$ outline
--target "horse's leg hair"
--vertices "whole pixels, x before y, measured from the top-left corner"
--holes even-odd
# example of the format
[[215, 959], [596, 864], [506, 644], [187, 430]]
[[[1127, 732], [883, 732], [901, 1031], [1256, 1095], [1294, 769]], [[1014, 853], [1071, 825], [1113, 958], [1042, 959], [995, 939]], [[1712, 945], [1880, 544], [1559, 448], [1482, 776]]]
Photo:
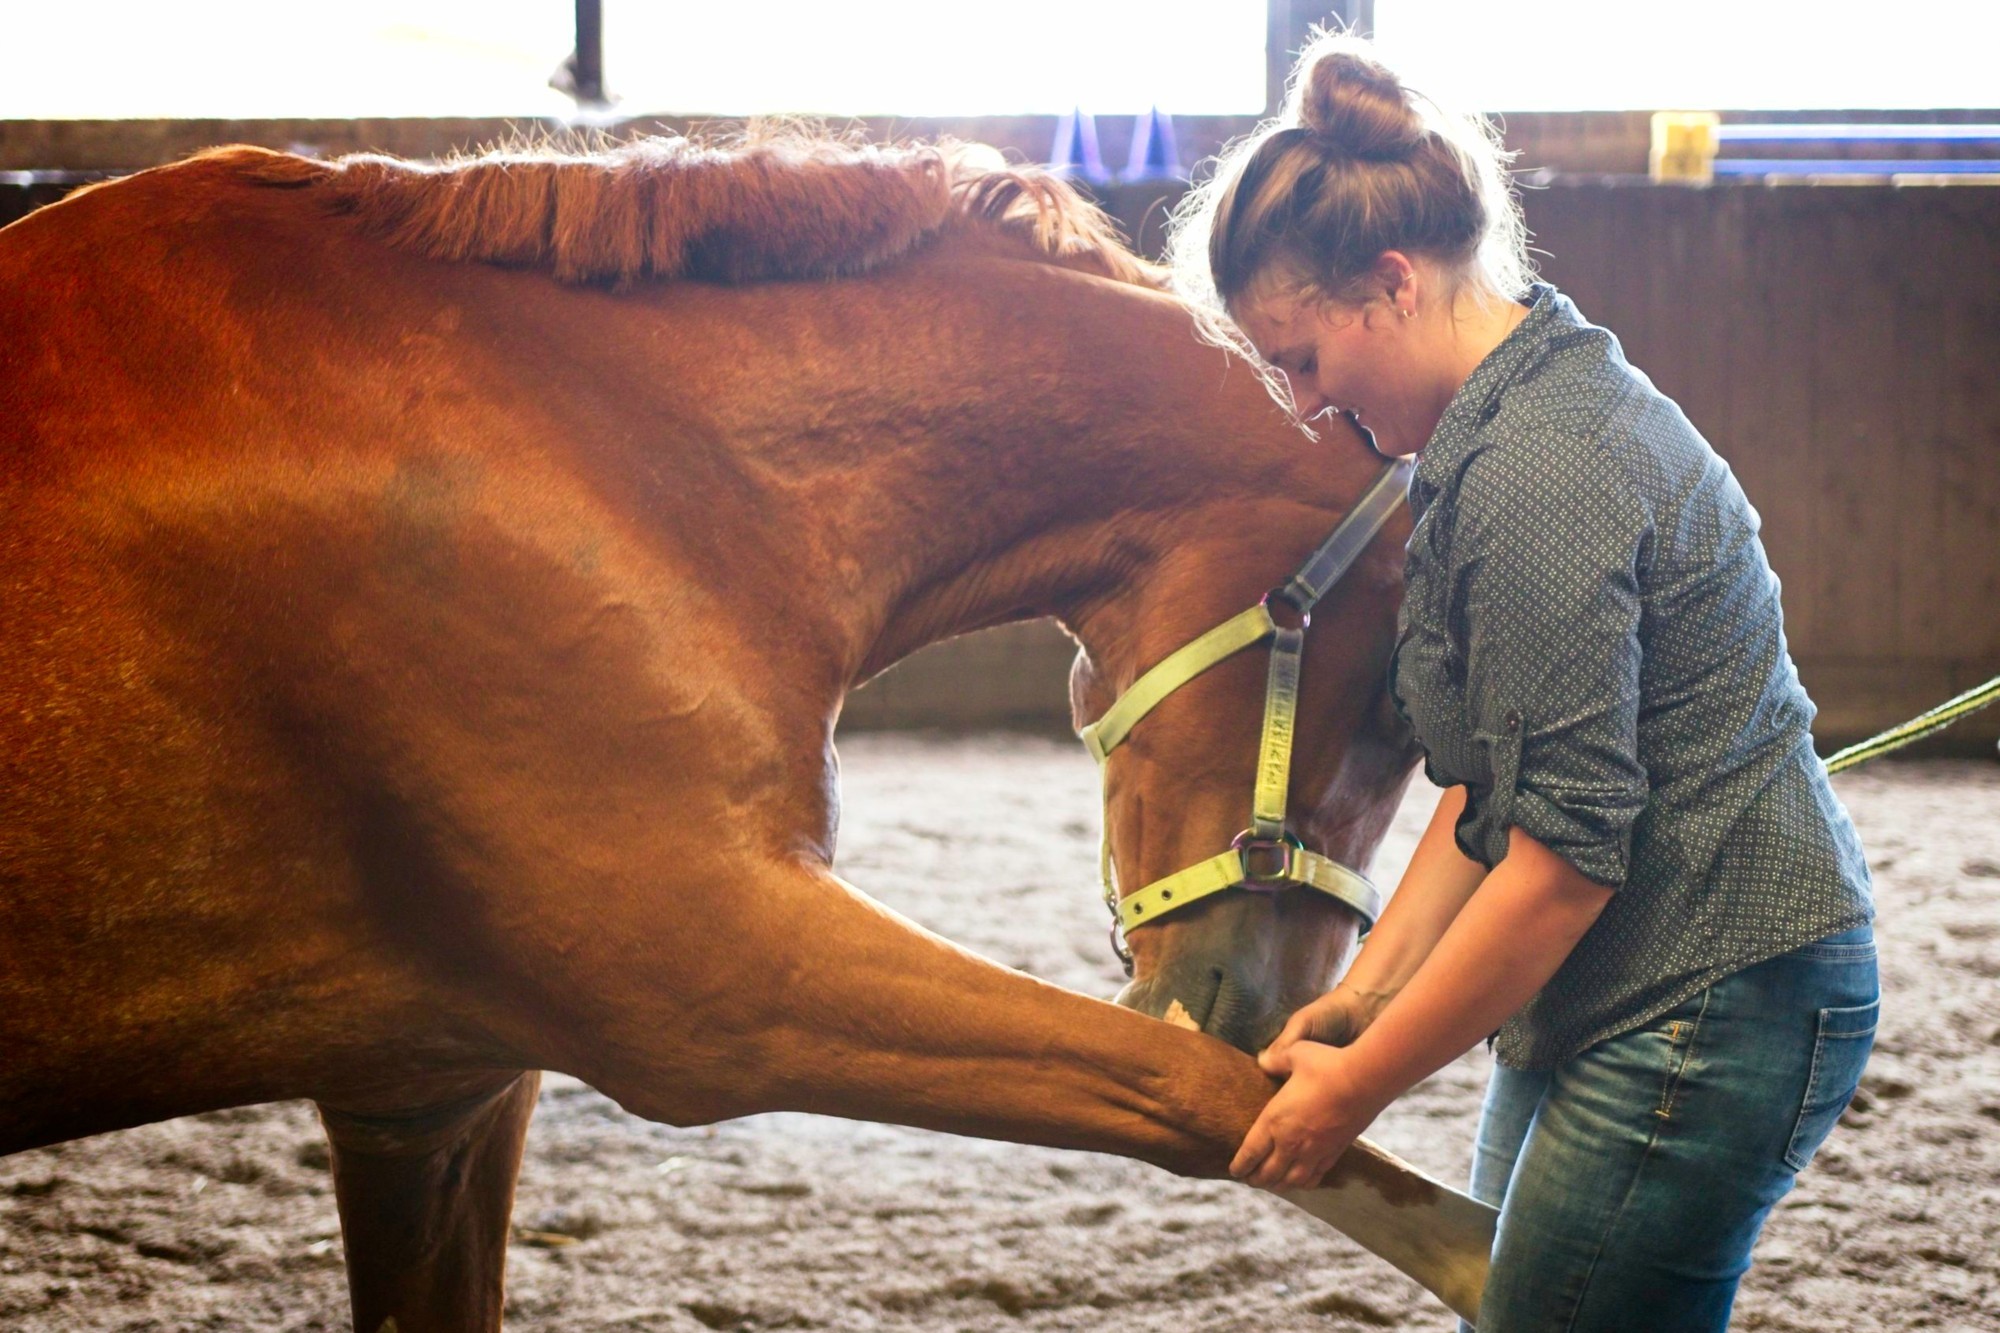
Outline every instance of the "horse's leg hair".
[[501, 1328], [505, 1262], [514, 1192], [526, 1133], [540, 1084], [540, 1072], [517, 1073], [495, 1091], [398, 1114], [361, 1115], [320, 1106], [330, 1146], [355, 1326], [360, 1333], [491, 1333]]

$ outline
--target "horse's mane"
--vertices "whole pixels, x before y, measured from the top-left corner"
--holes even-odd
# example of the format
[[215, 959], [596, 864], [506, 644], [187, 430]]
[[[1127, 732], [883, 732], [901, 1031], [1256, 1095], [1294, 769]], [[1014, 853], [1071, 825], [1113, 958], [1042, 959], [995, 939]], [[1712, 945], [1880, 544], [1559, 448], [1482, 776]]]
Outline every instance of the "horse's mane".
[[1040, 168], [1005, 165], [994, 151], [977, 145], [872, 146], [790, 128], [718, 143], [674, 135], [578, 149], [557, 144], [511, 145], [428, 164], [377, 155], [353, 155], [303, 171], [268, 168], [272, 183], [303, 184], [309, 172], [346, 211], [387, 242], [434, 258], [548, 267], [560, 281], [625, 285], [648, 279], [696, 278], [732, 282], [853, 275], [894, 260], [953, 230], [980, 229], [1014, 238], [1039, 257], [1127, 282], [1163, 289], [1164, 271], [1133, 253], [1105, 214], [1062, 179]]

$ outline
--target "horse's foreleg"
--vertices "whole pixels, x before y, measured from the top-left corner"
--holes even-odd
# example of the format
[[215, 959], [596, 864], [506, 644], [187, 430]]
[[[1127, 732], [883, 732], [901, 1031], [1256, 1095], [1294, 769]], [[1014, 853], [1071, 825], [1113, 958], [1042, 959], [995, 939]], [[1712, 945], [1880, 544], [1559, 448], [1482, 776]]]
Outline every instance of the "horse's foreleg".
[[[730, 954], [755, 961], [755, 982], [713, 985], [701, 999], [657, 989], [662, 975], [638, 958], [604, 961], [595, 976], [617, 989], [599, 1009], [611, 1018], [592, 1038], [616, 1040], [578, 1073], [640, 1114], [668, 1120], [702, 1119], [768, 1109], [795, 1109], [1136, 1157], [1187, 1175], [1220, 1176], [1275, 1086], [1250, 1057], [1213, 1038], [1034, 980], [969, 954], [860, 896], [823, 870], [794, 868], [731, 884]], [[1294, 1200], [1407, 1272], [1463, 1313], [1475, 1309], [1491, 1244], [1491, 1212], [1363, 1142], [1341, 1159], [1324, 1190], [1302, 1192]], [[657, 1042], [679, 1030], [681, 1064], [659, 1061]], [[675, 1013], [693, 999], [696, 1015]]]
[[514, 1191], [525, 1135], [539, 1088], [540, 1073], [527, 1071], [490, 1092], [401, 1114], [358, 1114], [320, 1106], [329, 1141], [357, 1333], [488, 1333], [501, 1327], [505, 1257]]
[[696, 931], [687, 918], [606, 920], [567, 959], [574, 967], [585, 947], [606, 950], [588, 962], [590, 1021], [565, 1019], [551, 1028], [543, 1063], [578, 1075], [641, 1115], [683, 1124], [781, 1108], [914, 1125], [985, 1137], [1104, 1151], [1148, 1160], [1187, 1175], [1219, 1175], [1274, 1086], [1252, 1060], [1222, 1043], [1001, 968], [895, 915], [816, 866], [787, 865], [735, 872]]
[[1476, 1323], [1495, 1234], [1498, 1211], [1470, 1196], [1433, 1184], [1413, 1167], [1363, 1139], [1349, 1148], [1321, 1188], [1281, 1191], [1281, 1196], [1338, 1230], [1416, 1280], [1467, 1321]]

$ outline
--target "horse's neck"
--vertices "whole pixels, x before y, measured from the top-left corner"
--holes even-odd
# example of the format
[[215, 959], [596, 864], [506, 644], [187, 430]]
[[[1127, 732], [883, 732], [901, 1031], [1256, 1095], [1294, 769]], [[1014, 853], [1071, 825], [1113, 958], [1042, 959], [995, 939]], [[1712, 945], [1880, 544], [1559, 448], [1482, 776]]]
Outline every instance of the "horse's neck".
[[[1132, 644], [1131, 625], [1154, 599], [1172, 598], [1177, 610], [1160, 619], [1160, 633], [1197, 632], [1216, 606], [1261, 590], [1276, 567], [1303, 554], [1373, 474], [1368, 460], [1348, 442], [1311, 443], [1284, 417], [1246, 365], [1196, 340], [1188, 314], [1156, 295], [1038, 264], [992, 260], [948, 275], [956, 286], [935, 299], [955, 316], [925, 329], [922, 374], [893, 376], [851, 430], [872, 436], [847, 457], [865, 460], [826, 493], [826, 539], [859, 571], [854, 676], [861, 679], [930, 641], [1008, 621], [1049, 614], [1106, 643]], [[1187, 593], [1188, 584], [1214, 585], [1214, 607]], [[899, 302], [910, 294], [892, 280], [883, 286]]]

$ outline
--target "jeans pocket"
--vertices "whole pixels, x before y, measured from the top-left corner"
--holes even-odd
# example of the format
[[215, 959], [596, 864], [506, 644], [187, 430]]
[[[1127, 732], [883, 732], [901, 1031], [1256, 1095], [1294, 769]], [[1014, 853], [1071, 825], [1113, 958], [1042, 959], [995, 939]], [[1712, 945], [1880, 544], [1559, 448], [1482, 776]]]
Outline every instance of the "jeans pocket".
[[1879, 1000], [1855, 1007], [1821, 1009], [1805, 1097], [1783, 1160], [1796, 1172], [1805, 1169], [1853, 1097], [1871, 1051], [1879, 1017]]

